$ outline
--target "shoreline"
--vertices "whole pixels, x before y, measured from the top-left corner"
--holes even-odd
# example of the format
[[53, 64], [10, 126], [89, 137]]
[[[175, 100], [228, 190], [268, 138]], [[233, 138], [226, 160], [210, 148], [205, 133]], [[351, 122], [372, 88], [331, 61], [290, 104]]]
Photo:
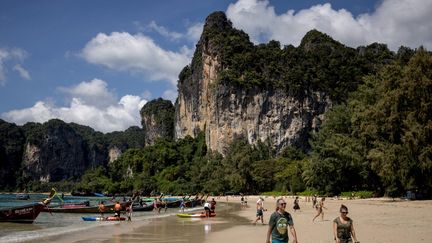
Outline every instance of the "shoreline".
[[[276, 198], [264, 196], [264, 206], [267, 210], [264, 214], [264, 226], [259, 222], [255, 225], [251, 224], [256, 214], [255, 203], [259, 196], [247, 196], [248, 204], [246, 208], [240, 208], [240, 196], [230, 196], [227, 202], [226, 197], [215, 198], [217, 202], [217, 217], [206, 219], [184, 219], [175, 216], [179, 209], [173, 209], [166, 214], [156, 215], [152, 212], [148, 214], [134, 215], [131, 222], [78, 222], [82, 227], [71, 232], [64, 230], [55, 235], [57, 229], [51, 229], [53, 234], [31, 240], [18, 239], [23, 242], [45, 241], [54, 242], [133, 242], [152, 241], [152, 243], [165, 242], [209, 243], [232, 242], [265, 242], [269, 218], [274, 209]], [[341, 203], [349, 207], [349, 216], [353, 219], [358, 238], [362, 242], [392, 243], [397, 242], [432, 242], [432, 230], [429, 226], [432, 221], [432, 200], [420, 201], [393, 200], [388, 198], [374, 199], [346, 199], [326, 198], [324, 221], [319, 218], [313, 223], [312, 219], [316, 213], [312, 207], [312, 203], [304, 197], [300, 197], [300, 211], [292, 212], [294, 196], [289, 196], [284, 198], [287, 203], [287, 211], [292, 215], [299, 242], [311, 242], [334, 243], [332, 229], [333, 218], [339, 216], [338, 211]], [[186, 210], [190, 211], [202, 211], [201, 207]]]

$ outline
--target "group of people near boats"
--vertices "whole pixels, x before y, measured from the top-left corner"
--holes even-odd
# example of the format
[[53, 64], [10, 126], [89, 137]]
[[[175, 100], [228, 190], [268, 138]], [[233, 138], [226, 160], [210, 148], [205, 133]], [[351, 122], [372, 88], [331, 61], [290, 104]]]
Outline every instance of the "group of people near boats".
[[[268, 225], [269, 225], [266, 236], [266, 243], [288, 243], [289, 238], [288, 231], [289, 228], [293, 243], [297, 243], [297, 236], [292, 216], [286, 209], [287, 204], [284, 198], [280, 198], [276, 200], [275, 211], [271, 214]], [[335, 243], [360, 243], [356, 235], [353, 220], [348, 216], [348, 207], [342, 204], [339, 209], [340, 215], [333, 220], [333, 232]], [[322, 222], [324, 219], [324, 213], [323, 209], [328, 209], [324, 206], [325, 198], [324, 196], [319, 202], [316, 196], [314, 196], [312, 201], [317, 213], [312, 220], [313, 223], [317, 217], [321, 216]], [[256, 218], [253, 222], [255, 225], [257, 221], [261, 221], [264, 225], [263, 213], [267, 211], [264, 207], [264, 200], [261, 196], [256, 203]], [[295, 211], [300, 210], [299, 199], [297, 196], [293, 203], [293, 210]]]

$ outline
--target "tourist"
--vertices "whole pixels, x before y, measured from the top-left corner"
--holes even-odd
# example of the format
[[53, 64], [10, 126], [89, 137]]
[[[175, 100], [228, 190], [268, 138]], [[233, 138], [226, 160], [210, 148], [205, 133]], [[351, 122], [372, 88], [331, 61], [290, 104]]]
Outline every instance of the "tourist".
[[288, 233], [288, 226], [292, 236], [292, 242], [295, 243], [297, 242], [297, 238], [296, 231], [294, 227], [293, 219], [289, 213], [285, 211], [286, 205], [285, 200], [281, 198], [276, 201], [276, 209], [274, 213], [270, 216], [269, 225], [266, 238], [266, 243], [270, 243], [270, 236], [273, 243], [288, 243], [289, 238]]
[[313, 219], [313, 223], [315, 219], [320, 215], [321, 215], [321, 218], [323, 222], [324, 220], [324, 213], [323, 209], [327, 209], [324, 205], [325, 198], [323, 197], [319, 203], [317, 205], [317, 214]]
[[122, 207], [120, 203], [118, 202], [120, 201], [116, 201], [116, 204], [114, 205], [115, 217], [120, 218], [120, 214]]
[[204, 208], [206, 217], [209, 217], [210, 215], [210, 207], [211, 207], [209, 202], [206, 201], [204, 204]]
[[333, 230], [334, 238], [336, 243], [352, 243], [353, 238], [355, 243], [361, 243], [357, 239], [354, 228], [353, 221], [352, 219], [347, 216], [348, 212], [348, 208], [344, 205], [341, 205], [340, 210], [340, 216], [334, 219], [333, 224]]
[[312, 208], [316, 208], [317, 204], [317, 197], [315, 194], [312, 198]]
[[211, 200], [210, 205], [211, 213], [214, 213], [215, 212], [215, 208], [216, 202], [214, 198], [212, 198], [212, 202]]
[[133, 212], [133, 208], [132, 204], [126, 208], [126, 212], [128, 220], [129, 221], [131, 221], [131, 219]]
[[261, 220], [262, 224], [264, 224], [263, 217], [263, 212], [266, 211], [264, 207], [263, 201], [265, 200], [261, 197], [257, 200], [256, 207], [256, 218], [254, 222], [253, 221], [253, 225], [254, 223], [255, 225], [258, 220]]
[[159, 207], [158, 203], [158, 199], [156, 197], [153, 202], [153, 210], [158, 213], [160, 213], [160, 208], [158, 211], [158, 205]]
[[183, 198], [180, 204], [180, 210], [183, 214], [185, 207], [185, 201]]
[[104, 217], [104, 213], [106, 209], [103, 201], [100, 201], [100, 204], [98, 205], [98, 209], [100, 213], [102, 218]]
[[297, 195], [294, 201], [294, 206], [293, 207], [295, 213], [297, 210], [300, 210], [299, 202], [299, 198]]

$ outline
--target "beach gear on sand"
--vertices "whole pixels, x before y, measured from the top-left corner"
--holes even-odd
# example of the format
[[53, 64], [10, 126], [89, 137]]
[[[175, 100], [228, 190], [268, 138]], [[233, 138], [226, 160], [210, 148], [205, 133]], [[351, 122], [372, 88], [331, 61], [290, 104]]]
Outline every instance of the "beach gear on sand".
[[85, 221], [124, 221], [127, 219], [124, 217], [113, 217], [115, 216], [103, 217], [93, 216], [89, 216], [87, 217], [83, 217], [81, 218]]
[[[205, 218], [206, 216], [205, 212], [202, 212], [200, 213], [191, 214], [183, 213], [175, 214], [179, 217], [184, 218]], [[215, 217], [216, 215], [216, 213], [210, 213], [210, 216], [208, 217]]]

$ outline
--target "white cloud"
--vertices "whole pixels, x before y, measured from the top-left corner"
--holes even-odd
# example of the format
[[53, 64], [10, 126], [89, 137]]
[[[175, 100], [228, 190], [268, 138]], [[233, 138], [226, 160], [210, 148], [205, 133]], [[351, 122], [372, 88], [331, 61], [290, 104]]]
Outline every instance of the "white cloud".
[[144, 99], [149, 100], [151, 100], [153, 95], [152, 95], [151, 91], [147, 90], [145, 90], [141, 95]]
[[163, 92], [162, 97], [163, 98], [167, 100], [171, 100], [174, 103], [178, 95], [177, 91], [173, 90], [167, 90]]
[[31, 80], [31, 78], [29, 72], [25, 69], [19, 64], [16, 64], [13, 68], [13, 70], [17, 71], [22, 78], [26, 80]]
[[[2, 114], [2, 117], [7, 121], [16, 123], [20, 125], [30, 121], [39, 122], [45, 122], [50, 119], [57, 118], [67, 122], [73, 122], [84, 125], [88, 125], [96, 130], [104, 132], [121, 131], [126, 129], [131, 126], [140, 126], [141, 120], [139, 111], [147, 101], [138, 96], [130, 95], [126, 95], [122, 97], [117, 101], [113, 92], [108, 92], [107, 85], [103, 80], [95, 79], [89, 82], [82, 82], [75, 86], [68, 88], [61, 87], [60, 90], [71, 95], [69, 105], [65, 107], [59, 107], [50, 102], [42, 101], [37, 101], [33, 107], [17, 110], [10, 111]], [[95, 99], [99, 99], [105, 105], [98, 105]]]
[[242, 29], [249, 34], [255, 43], [267, 42], [272, 39], [278, 40], [285, 44], [298, 45], [306, 32], [314, 28], [326, 33], [335, 39], [349, 46], [356, 47], [360, 45], [366, 45], [376, 42], [388, 44], [390, 49], [396, 50], [402, 45], [415, 48], [421, 45], [432, 50], [432, 1], [410, 0], [383, 0], [374, 12], [362, 14], [355, 17], [346, 9], [335, 10], [329, 3], [319, 4], [297, 12], [290, 10], [282, 14], [278, 15], [268, 1], [248, 0], [240, 0], [233, 4], [230, 4], [226, 12], [228, 17], [233, 23], [236, 28]]
[[6, 74], [8, 69], [7, 64], [10, 63], [15, 64], [13, 70], [18, 71], [18, 72], [22, 78], [26, 79], [30, 79], [30, 77], [29, 73], [25, 69], [21, 67], [20, 63], [21, 63], [26, 59], [28, 55], [26, 51], [22, 49], [18, 48], [0, 48], [0, 86], [4, 86], [6, 84], [7, 78]]
[[117, 98], [113, 92], [109, 91], [107, 87], [107, 83], [102, 80], [98, 79], [94, 79], [88, 82], [82, 82], [76, 86], [70, 87], [59, 87], [58, 90], [67, 94], [72, 98], [79, 98], [83, 102], [88, 105], [97, 107], [102, 108], [106, 107], [116, 102]]
[[191, 42], [196, 43], [197, 43], [202, 33], [204, 24], [202, 23], [196, 23], [188, 28], [186, 36]]
[[82, 55], [84, 59], [91, 63], [104, 66], [114, 70], [144, 73], [147, 78], [151, 80], [168, 80], [175, 86], [180, 70], [190, 62], [191, 57], [181, 52], [176, 52], [165, 50], [159, 46], [150, 38], [141, 34], [134, 35], [124, 32], [114, 32], [109, 35], [100, 33], [90, 41], [86, 45], [82, 51]]
[[166, 28], [162, 26], [158, 25], [157, 25], [156, 21], [151, 21], [149, 25], [148, 24], [148, 28], [155, 31], [161, 35], [172, 40], [177, 40], [181, 38], [183, 38], [183, 34], [174, 31], [170, 31]]

